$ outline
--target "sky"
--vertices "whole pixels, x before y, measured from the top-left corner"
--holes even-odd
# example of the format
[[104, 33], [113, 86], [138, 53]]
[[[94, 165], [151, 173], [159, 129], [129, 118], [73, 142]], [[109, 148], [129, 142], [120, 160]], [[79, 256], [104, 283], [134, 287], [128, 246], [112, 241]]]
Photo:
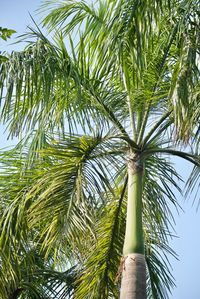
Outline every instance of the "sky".
[[[184, 198], [177, 194], [177, 198], [184, 211], [180, 211], [179, 216], [176, 212], [174, 215], [176, 223], [175, 231], [179, 238], [174, 239], [170, 244], [174, 250], [179, 254], [179, 262], [171, 258], [172, 272], [176, 280], [177, 287], [174, 289], [168, 299], [200, 299], [200, 281], [199, 277], [200, 261], [199, 251], [200, 245], [200, 210], [196, 211], [197, 201], [193, 204], [193, 198], [184, 199]], [[39, 17], [35, 11], [41, 4], [41, 0], [0, 0], [0, 26], [16, 30], [18, 32], [13, 37], [24, 33], [27, 29], [28, 24], [33, 26], [29, 13], [33, 16], [35, 20], [39, 22]], [[173, 161], [185, 180], [190, 168], [189, 164], [177, 159]], [[0, 51], [5, 50], [20, 50], [24, 46], [20, 44], [10, 44], [13, 40], [13, 39], [6, 42], [0, 40]], [[8, 145], [14, 144], [17, 140], [7, 140], [4, 126], [0, 126], [0, 149]]]

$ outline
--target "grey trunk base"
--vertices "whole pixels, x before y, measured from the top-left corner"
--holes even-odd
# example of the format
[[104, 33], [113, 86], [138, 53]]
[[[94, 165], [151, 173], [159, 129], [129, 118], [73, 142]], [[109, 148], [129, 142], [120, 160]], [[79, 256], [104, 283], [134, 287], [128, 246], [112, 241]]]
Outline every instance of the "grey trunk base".
[[146, 268], [145, 257], [143, 254], [135, 253], [131, 253], [124, 257], [124, 262], [122, 276], [120, 295], [120, 299], [146, 299]]

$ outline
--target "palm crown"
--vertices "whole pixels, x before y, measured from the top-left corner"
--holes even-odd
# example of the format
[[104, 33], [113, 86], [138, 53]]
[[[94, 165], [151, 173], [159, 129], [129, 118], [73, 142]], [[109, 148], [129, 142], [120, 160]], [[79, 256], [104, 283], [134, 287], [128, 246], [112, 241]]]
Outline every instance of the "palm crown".
[[[54, 6], [42, 22], [54, 34], [50, 41], [39, 30], [32, 29], [26, 39], [34, 38], [22, 52], [13, 52], [7, 61], [1, 63], [0, 85], [2, 92], [2, 121], [6, 122], [11, 136], [23, 134], [23, 138], [16, 148], [2, 154], [2, 162], [6, 171], [1, 173], [2, 202], [1, 207], [1, 270], [4, 276], [0, 281], [2, 288], [2, 298], [41, 298], [65, 298], [69, 296], [76, 298], [118, 298], [120, 276], [123, 271], [123, 261], [119, 267], [124, 245], [124, 254], [132, 252], [145, 253], [147, 268], [147, 293], [149, 298], [166, 298], [174, 283], [165, 254], [176, 255], [168, 244], [173, 222], [172, 205], [178, 208], [174, 190], [181, 191], [178, 182], [181, 178], [168, 160], [169, 155], [180, 157], [194, 164], [194, 170], [188, 185], [192, 188], [199, 175], [198, 137], [199, 105], [199, 73], [197, 60], [199, 53], [199, 37], [196, 1], [178, 1], [169, 7], [168, 1], [100, 1], [91, 6], [85, 2], [64, 1]], [[133, 191], [129, 186], [131, 175], [127, 168], [133, 161], [136, 169], [143, 168]], [[129, 194], [138, 199], [136, 223], [131, 224]], [[135, 228], [137, 237], [131, 237]], [[15, 259], [9, 259], [14, 252]], [[30, 268], [28, 278], [26, 274]]]

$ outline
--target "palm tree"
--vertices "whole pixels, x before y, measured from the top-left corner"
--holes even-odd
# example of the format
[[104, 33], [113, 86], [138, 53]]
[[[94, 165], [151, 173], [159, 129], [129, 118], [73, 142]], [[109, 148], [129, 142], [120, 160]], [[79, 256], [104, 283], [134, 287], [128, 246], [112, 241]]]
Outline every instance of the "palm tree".
[[[170, 206], [178, 207], [173, 188], [180, 190], [178, 181], [180, 177], [168, 159], [169, 155], [180, 157], [192, 163], [196, 169], [189, 181], [189, 186], [193, 186], [199, 174], [198, 134], [199, 130], [199, 73], [197, 60], [199, 53], [199, 41], [197, 1], [177, 1], [170, 6], [168, 1], [99, 1], [95, 6], [83, 2], [65, 1], [55, 5], [44, 19], [44, 25], [52, 32], [51, 41], [46, 38], [39, 29], [32, 29], [26, 39], [34, 38], [22, 52], [13, 52], [7, 61], [1, 63], [0, 82], [3, 97], [1, 119], [8, 124], [9, 135], [24, 136], [15, 150], [3, 154], [6, 172], [1, 173], [1, 192], [7, 203], [2, 209], [0, 249], [6, 251], [6, 256], [1, 254], [2, 266], [4, 260], [9, 261], [12, 249], [20, 259], [19, 248], [40, 248], [41, 259], [54, 258], [54, 264], [74, 269], [73, 292], [70, 287], [68, 295], [74, 298], [118, 298], [120, 293], [120, 298], [168, 298], [168, 292], [174, 284], [167, 261], [166, 253], [175, 254], [168, 244], [168, 239], [172, 236], [173, 218]], [[21, 274], [26, 266], [15, 267]], [[0, 284], [5, 285], [3, 278]]]

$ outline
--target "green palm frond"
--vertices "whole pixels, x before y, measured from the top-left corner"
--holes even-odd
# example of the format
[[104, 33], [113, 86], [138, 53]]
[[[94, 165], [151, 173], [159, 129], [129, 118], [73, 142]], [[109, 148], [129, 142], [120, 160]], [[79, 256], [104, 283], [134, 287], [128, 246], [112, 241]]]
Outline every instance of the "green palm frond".
[[169, 293], [171, 293], [172, 288], [175, 287], [174, 278], [171, 273], [171, 267], [168, 261], [166, 254], [169, 255], [169, 254], [176, 258], [177, 257], [174, 251], [167, 244], [158, 242], [157, 240], [151, 240], [151, 243], [146, 245], [146, 258], [148, 273], [148, 286], [147, 293], [148, 298], [158, 299], [157, 298], [165, 299], [169, 298]]
[[96, 126], [106, 127], [109, 121], [123, 134], [128, 135], [120, 122], [125, 111], [123, 107], [124, 95], [112, 85], [106, 85], [107, 80], [102, 81], [102, 78], [96, 77], [101, 74], [95, 70], [90, 74], [87, 72], [89, 60], [83, 60], [84, 56], [83, 47], [78, 54], [74, 52], [75, 50], [71, 42], [71, 55], [64, 43], [62, 36], [58, 36], [57, 40], [58, 46], [54, 45], [45, 38], [42, 33], [32, 30], [30, 36], [39, 39], [35, 42], [31, 42], [27, 48], [22, 52], [17, 53], [13, 52], [6, 63], [1, 65], [1, 85], [2, 95], [5, 88], [5, 96], [2, 101], [2, 108], [1, 117], [4, 123], [8, 123], [11, 136], [15, 135], [17, 136], [23, 131], [27, 132], [37, 128], [37, 130], [43, 130], [52, 132], [56, 129], [63, 133], [64, 131], [73, 132], [76, 127], [77, 130], [81, 127], [83, 131], [91, 131]]
[[[32, 44], [23, 52], [13, 53], [7, 62], [1, 66], [1, 83], [5, 79], [5, 75], [10, 78], [6, 83], [7, 93], [3, 102], [2, 117], [4, 122], [10, 122], [9, 127], [12, 134], [18, 135], [20, 130], [24, 127], [28, 130], [34, 129], [37, 124], [39, 128], [50, 129], [51, 131], [57, 127], [63, 130], [66, 124], [64, 120], [67, 116], [69, 129], [73, 126], [70, 120], [75, 112], [75, 108], [77, 104], [77, 98], [81, 97], [80, 77], [68, 54], [63, 52], [52, 45], [47, 39], [40, 35], [40, 41]], [[82, 112], [87, 121], [87, 113]], [[24, 87], [23, 82], [27, 82]], [[90, 110], [90, 106], [85, 110]], [[78, 89], [75, 87], [79, 85]], [[12, 114], [12, 119], [10, 119]]]
[[[32, 164], [30, 169], [21, 174], [22, 165], [17, 166], [21, 169], [16, 169], [17, 165], [14, 164], [14, 173], [12, 168], [10, 173], [1, 174], [2, 180], [2, 189], [4, 184], [3, 179], [8, 181], [7, 187], [4, 191], [11, 199], [11, 204], [4, 212], [2, 223], [3, 227], [2, 240], [2, 244], [14, 235], [16, 238], [15, 231], [20, 234], [27, 230], [26, 226], [37, 226], [37, 223], [42, 223], [42, 231], [40, 237], [45, 247], [51, 250], [56, 242], [61, 244], [63, 239], [68, 235], [72, 242], [76, 240], [80, 243], [80, 237], [86, 229], [92, 226], [94, 209], [104, 201], [105, 197], [103, 193], [110, 191], [114, 182], [114, 175], [113, 170], [123, 164], [121, 144], [117, 145], [116, 140], [112, 145], [112, 141], [107, 136], [103, 137], [99, 135], [95, 137], [86, 136], [74, 137], [69, 137], [64, 141], [53, 145], [42, 152], [42, 156], [48, 158], [40, 161], [36, 164]], [[120, 156], [116, 160], [116, 154]], [[15, 219], [12, 215], [17, 215]], [[16, 183], [20, 180], [21, 184]], [[23, 230], [21, 226], [25, 226]], [[12, 226], [14, 226], [14, 233]]]
[[[163, 231], [163, 238], [166, 232], [170, 233], [170, 231], [173, 226], [174, 219], [173, 214], [171, 210], [172, 205], [177, 211], [180, 207], [180, 203], [177, 202], [176, 198], [175, 191], [182, 193], [182, 191], [179, 185], [182, 180], [181, 178], [170, 163], [170, 161], [159, 157], [150, 157], [146, 162], [145, 174], [144, 195], [143, 203], [144, 205], [144, 222], [146, 218], [147, 231], [153, 231], [156, 237], [157, 232], [159, 236], [158, 239], [160, 239], [160, 235]], [[151, 221], [147, 220], [151, 218]]]
[[78, 31], [84, 27], [85, 23], [89, 31], [93, 31], [93, 34], [98, 32], [99, 26], [101, 26], [106, 18], [106, 12], [108, 13], [107, 6], [109, 5], [105, 2], [101, 2], [97, 10], [93, 4], [89, 4], [85, 1], [59, 1], [61, 2], [53, 1], [45, 1], [39, 10], [42, 12], [48, 12], [48, 14], [43, 20], [43, 25], [51, 31], [55, 29], [55, 28], [59, 28], [64, 31], [65, 34], [71, 33], [74, 29]]
[[[76, 268], [72, 267], [67, 270], [63, 272], [56, 271], [54, 270], [53, 259], [51, 258], [46, 261], [44, 260], [44, 256], [41, 255], [36, 247], [33, 246], [33, 242], [29, 239], [29, 243], [33, 247], [29, 249], [27, 244], [26, 251], [22, 252], [13, 250], [12, 254], [12, 258], [10, 257], [7, 261], [7, 265], [4, 265], [1, 261], [1, 265], [0, 269], [1, 273], [0, 283], [1, 289], [0, 298], [4, 299], [17, 298], [31, 299], [48, 298], [54, 298], [59, 299], [69, 295], [73, 292], [74, 285], [77, 274]], [[6, 260], [3, 254], [1, 254], [2, 261], [6, 261]], [[7, 266], [12, 265], [9, 267]]]
[[198, 166], [194, 166], [190, 175], [187, 181], [186, 186], [186, 196], [188, 196], [192, 194], [194, 195], [194, 201], [197, 200], [197, 207], [199, 207], [200, 201], [199, 192], [198, 192], [200, 185], [200, 167]]
[[117, 281], [117, 276], [120, 276], [121, 272], [118, 273], [118, 269], [123, 245], [123, 238], [125, 227], [125, 218], [124, 207], [125, 203], [124, 199], [127, 185], [127, 177], [121, 189], [115, 191], [115, 197], [113, 200], [112, 195], [106, 207], [102, 212], [96, 225], [96, 241], [92, 247], [91, 251], [83, 265], [83, 272], [77, 282], [78, 286], [75, 294], [75, 298], [92, 298], [90, 297], [99, 298], [118, 298], [119, 294], [119, 287]]
[[148, 156], [150, 154], [157, 154], [157, 153], [165, 155], [169, 155], [179, 157], [187, 161], [188, 161], [194, 165], [198, 167], [199, 167], [199, 154], [196, 154], [191, 152], [187, 152], [179, 150], [173, 149], [175, 148], [168, 146], [170, 147], [160, 147], [154, 146], [151, 148], [150, 146], [149, 149], [146, 149], [145, 154], [146, 155]]
[[170, 292], [175, 285], [174, 278], [171, 271], [170, 258], [171, 256], [177, 258], [176, 254], [169, 246], [169, 242], [173, 237], [172, 233], [175, 221], [174, 217], [174, 213], [172, 213], [172, 207], [178, 211], [180, 208], [180, 203], [177, 203], [175, 191], [182, 192], [178, 182], [181, 179], [168, 160], [166, 160], [156, 157], [151, 157], [146, 162], [144, 191], [143, 198], [143, 215], [145, 230], [145, 237], [146, 259], [148, 271], [148, 298], [168, 298]]
[[177, 59], [172, 75], [172, 85], [170, 93], [171, 100], [174, 112], [175, 123], [177, 131], [178, 138], [187, 141], [199, 119], [199, 109], [196, 103], [196, 97], [199, 97], [198, 92], [196, 94], [195, 90], [198, 90], [198, 84], [200, 72], [198, 60], [200, 48], [199, 37], [200, 37], [199, 14], [199, 10], [196, 5], [195, 1], [184, 1], [180, 4], [179, 9], [180, 17], [178, 17], [178, 25], [177, 48], [178, 52]]

